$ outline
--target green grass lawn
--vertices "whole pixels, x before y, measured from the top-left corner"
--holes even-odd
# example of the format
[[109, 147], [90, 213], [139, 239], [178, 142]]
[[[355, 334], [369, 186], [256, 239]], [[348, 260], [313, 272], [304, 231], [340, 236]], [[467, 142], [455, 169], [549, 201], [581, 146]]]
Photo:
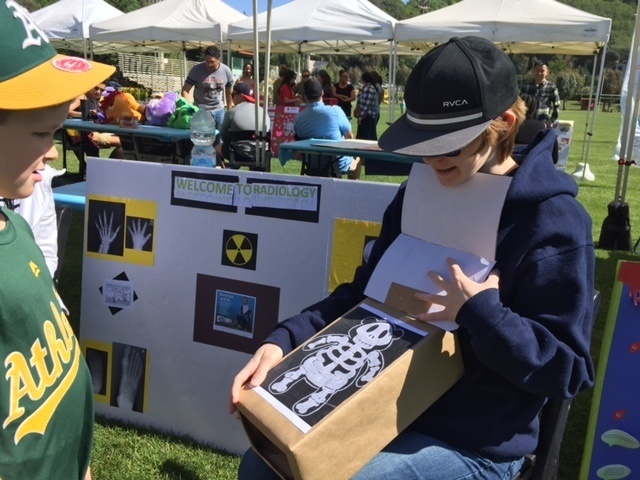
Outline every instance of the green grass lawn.
[[[98, 418], [95, 431], [95, 441], [92, 465], [95, 480], [115, 479], [177, 479], [194, 480], [235, 478], [239, 457], [211, 450], [186, 440], [117, 424]], [[602, 223], [607, 214], [607, 206], [614, 198], [618, 165], [611, 158], [620, 127], [620, 113], [598, 113], [589, 151], [589, 165], [595, 176], [595, 182], [580, 182], [579, 200], [593, 217], [593, 234], [596, 242], [599, 237]], [[560, 480], [573, 480], [578, 477], [587, 425], [591, 398], [591, 390], [579, 395], [573, 404], [561, 450]], [[71, 319], [76, 329], [80, 307], [82, 252], [83, 215], [74, 214], [61, 279], [61, 295], [72, 313]], [[616, 264], [619, 259], [636, 260], [634, 252], [596, 251], [596, 288], [602, 292], [602, 303], [595, 323], [592, 346], [592, 355], [597, 362], [612, 289]], [[569, 105], [569, 109], [561, 112], [561, 119], [574, 121], [574, 131], [567, 170], [570, 174], [581, 159], [584, 143], [587, 112], [579, 110], [577, 103]], [[640, 193], [638, 189], [638, 168], [630, 169], [626, 200], [630, 205], [632, 228], [640, 223]], [[289, 161], [284, 168], [274, 158], [271, 170], [276, 173], [299, 174], [300, 162]], [[363, 175], [363, 180], [399, 183], [405, 178]], [[387, 111], [383, 110], [379, 128], [379, 134], [386, 128]], [[71, 153], [68, 167], [71, 172], [77, 172], [77, 161]], [[59, 169], [62, 163], [61, 157], [53, 164]], [[638, 233], [632, 232], [632, 243], [636, 242]]]

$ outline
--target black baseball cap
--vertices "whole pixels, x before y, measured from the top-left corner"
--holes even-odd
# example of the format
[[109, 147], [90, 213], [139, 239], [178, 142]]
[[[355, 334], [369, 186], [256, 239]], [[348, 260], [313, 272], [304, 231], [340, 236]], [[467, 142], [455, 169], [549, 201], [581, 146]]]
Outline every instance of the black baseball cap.
[[422, 57], [409, 76], [405, 89], [406, 113], [390, 126], [379, 139], [379, 145], [382, 150], [413, 156], [437, 156], [462, 148], [478, 136], [496, 119], [513, 105], [519, 94], [516, 69], [507, 55], [488, 40], [470, 36], [459, 38], [455, 37]]
[[255, 99], [252, 95], [251, 87], [247, 84], [242, 82], [236, 82], [233, 87], [233, 93], [240, 94], [247, 102], [255, 103]]

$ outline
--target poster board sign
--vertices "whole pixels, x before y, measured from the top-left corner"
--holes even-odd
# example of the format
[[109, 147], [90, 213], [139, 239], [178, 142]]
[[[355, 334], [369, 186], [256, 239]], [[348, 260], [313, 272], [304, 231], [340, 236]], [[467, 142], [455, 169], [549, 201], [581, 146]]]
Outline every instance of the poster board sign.
[[592, 404], [580, 476], [580, 480], [615, 480], [639, 478], [640, 472], [640, 407], [638, 401], [638, 378], [640, 378], [640, 262], [619, 261], [604, 334]]
[[325, 297], [336, 284], [353, 279], [353, 270], [362, 263], [366, 244], [377, 235], [375, 225], [380, 223], [386, 207], [397, 191], [397, 185], [314, 178], [257, 172], [200, 168], [187, 166], [90, 158], [88, 164], [80, 338], [93, 378], [97, 413], [120, 421], [187, 436], [203, 444], [240, 454], [250, 446], [240, 422], [227, 412], [231, 381], [277, 323]]

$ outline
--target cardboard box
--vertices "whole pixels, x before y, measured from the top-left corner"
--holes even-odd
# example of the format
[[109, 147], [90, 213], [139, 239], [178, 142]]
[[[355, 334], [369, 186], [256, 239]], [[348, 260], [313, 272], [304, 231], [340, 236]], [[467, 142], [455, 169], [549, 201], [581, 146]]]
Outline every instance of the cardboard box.
[[[456, 335], [425, 323], [413, 321], [399, 310], [368, 299], [288, 355], [269, 374], [261, 388], [244, 390], [237, 405], [243, 425], [254, 449], [283, 479], [320, 480], [350, 478], [453, 385], [463, 375], [463, 366]], [[325, 378], [318, 374], [332, 368], [339, 374]], [[359, 334], [370, 335], [378, 344], [375, 348], [369, 340], [362, 341]], [[380, 317], [394, 322], [391, 330], [381, 322]], [[341, 354], [356, 351], [345, 363]]]

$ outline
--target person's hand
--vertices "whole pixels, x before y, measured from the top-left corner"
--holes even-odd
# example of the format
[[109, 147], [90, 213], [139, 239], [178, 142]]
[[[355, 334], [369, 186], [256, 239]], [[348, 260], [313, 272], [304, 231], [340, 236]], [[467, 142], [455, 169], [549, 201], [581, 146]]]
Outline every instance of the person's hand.
[[105, 210], [101, 213], [105, 216], [103, 217], [98, 213], [98, 220], [94, 223], [98, 229], [101, 241], [99, 249], [99, 253], [108, 253], [111, 244], [116, 237], [120, 229], [120, 225], [113, 232], [113, 219], [114, 213], [112, 212], [109, 220], [107, 223], [107, 214]]
[[450, 276], [453, 281], [448, 281], [439, 274], [435, 272], [429, 272], [429, 276], [445, 293], [445, 295], [430, 294], [419, 292], [415, 294], [415, 298], [419, 300], [443, 306], [445, 308], [439, 312], [425, 313], [416, 315], [416, 319], [423, 321], [448, 321], [455, 322], [458, 313], [466, 301], [484, 290], [499, 288], [499, 273], [496, 269], [490, 273], [487, 279], [482, 283], [478, 283], [467, 277], [453, 259], [447, 259], [450, 269]]
[[132, 411], [139, 386], [143, 371], [143, 361], [140, 354], [130, 346], [126, 346], [122, 360], [122, 370], [119, 388], [119, 392], [116, 400], [118, 407]]
[[148, 226], [148, 222], [143, 222], [139, 219], [132, 221], [130, 226], [128, 228], [133, 244], [133, 250], [143, 250], [144, 245], [145, 245], [151, 236], [151, 233], [145, 234]]
[[239, 400], [241, 389], [246, 385], [250, 388], [259, 386], [264, 380], [267, 374], [284, 356], [282, 349], [278, 346], [274, 344], [265, 344], [259, 348], [247, 364], [235, 377], [232, 385], [229, 412], [232, 414], [236, 412], [236, 404]]

